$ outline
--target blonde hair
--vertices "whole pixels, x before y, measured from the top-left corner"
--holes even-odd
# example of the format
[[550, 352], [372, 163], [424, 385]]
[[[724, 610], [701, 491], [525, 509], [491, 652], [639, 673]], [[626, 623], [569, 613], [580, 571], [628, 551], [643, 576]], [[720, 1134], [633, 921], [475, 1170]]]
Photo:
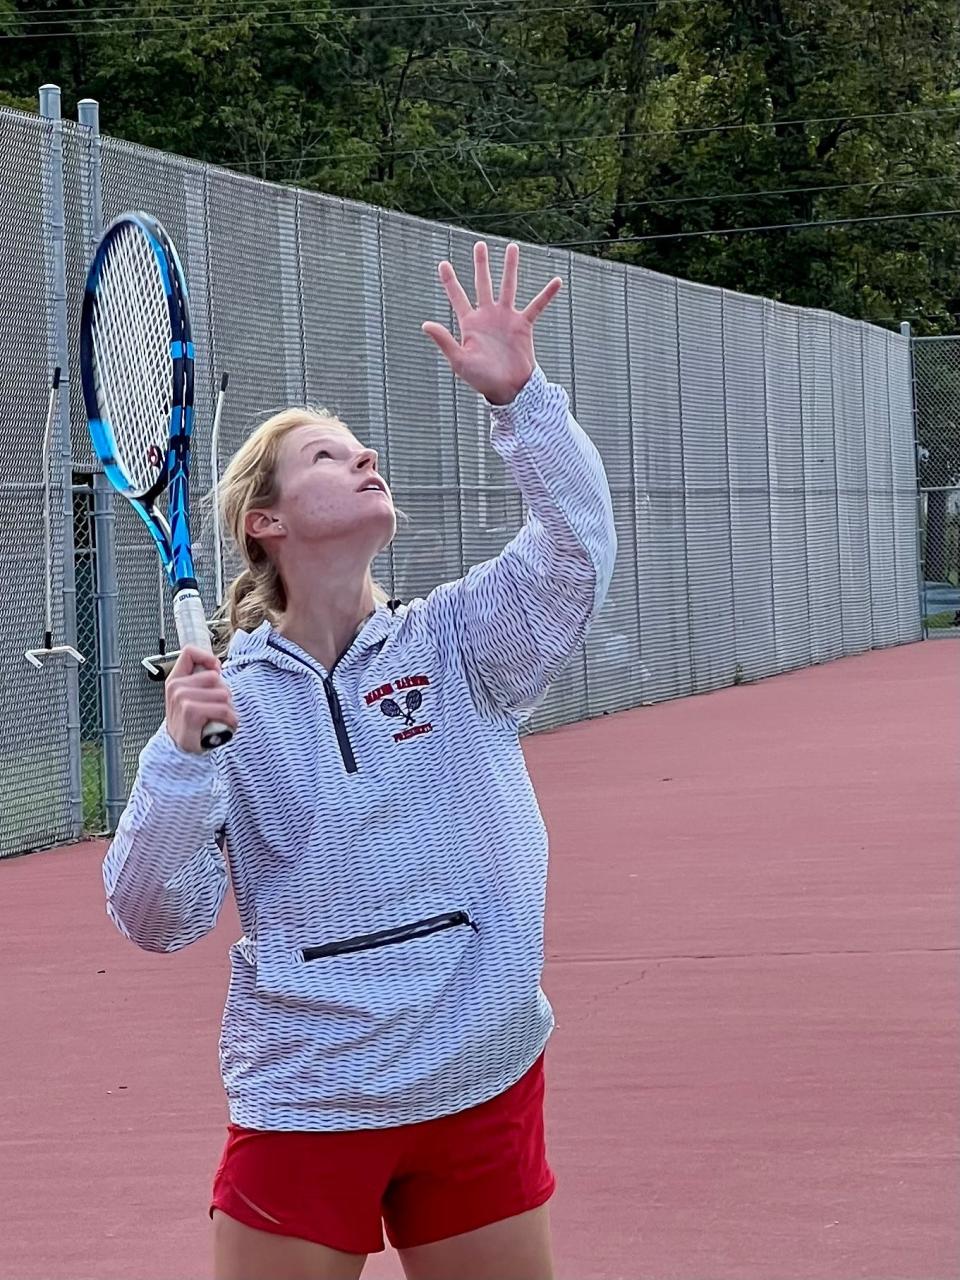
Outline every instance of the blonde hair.
[[[273, 415], [257, 427], [234, 455], [219, 482], [213, 498], [219, 506], [221, 524], [225, 537], [232, 540], [244, 563], [243, 571], [228, 585], [223, 604], [216, 620], [217, 648], [224, 647], [237, 630], [254, 631], [265, 619], [275, 625], [287, 606], [286, 590], [279, 571], [260, 541], [245, 531], [246, 515], [253, 509], [272, 506], [278, 499], [277, 474], [282, 442], [292, 431], [304, 426], [319, 425], [350, 431], [340, 419], [324, 410], [306, 407], [292, 407]], [[374, 597], [377, 603], [387, 603], [387, 594], [374, 584]]]

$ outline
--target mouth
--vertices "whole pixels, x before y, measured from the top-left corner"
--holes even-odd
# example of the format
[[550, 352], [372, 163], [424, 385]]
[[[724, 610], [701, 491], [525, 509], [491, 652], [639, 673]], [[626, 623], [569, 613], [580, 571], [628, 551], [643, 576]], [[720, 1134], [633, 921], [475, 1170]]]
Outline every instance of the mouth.
[[376, 491], [386, 496], [387, 492], [386, 484], [379, 477], [371, 476], [366, 479], [358, 488], [357, 492]]

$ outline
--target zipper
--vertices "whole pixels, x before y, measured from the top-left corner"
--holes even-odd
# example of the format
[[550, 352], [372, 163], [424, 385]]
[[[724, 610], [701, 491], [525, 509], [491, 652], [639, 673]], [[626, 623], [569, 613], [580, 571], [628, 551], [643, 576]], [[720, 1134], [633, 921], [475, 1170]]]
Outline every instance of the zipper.
[[442, 914], [410, 924], [303, 949], [301, 955], [305, 962], [387, 946], [426, 937], [438, 932], [462, 926], [469, 926], [475, 933], [479, 933], [479, 928], [468, 912], [461, 910]]
[[324, 686], [341, 754], [346, 772], [351, 774], [358, 772], [358, 767], [343, 715], [340, 701], [331, 676], [324, 678]]
[[358, 773], [358, 766], [344, 718], [341, 704], [332, 677], [341, 659], [339, 657], [328, 675], [322, 674], [322, 670], [305, 661], [271, 638], [267, 640], [268, 645], [283, 653], [322, 680], [338, 744], [345, 770], [348, 774]]

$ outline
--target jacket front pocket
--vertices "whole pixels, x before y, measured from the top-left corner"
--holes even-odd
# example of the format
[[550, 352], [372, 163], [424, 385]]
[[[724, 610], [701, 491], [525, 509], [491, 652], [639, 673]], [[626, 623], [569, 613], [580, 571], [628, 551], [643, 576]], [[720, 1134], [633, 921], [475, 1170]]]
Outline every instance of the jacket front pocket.
[[257, 994], [311, 1021], [311, 1041], [321, 1050], [341, 1051], [370, 1044], [386, 1032], [409, 1043], [445, 1009], [457, 1007], [477, 979], [479, 929], [467, 910], [411, 912], [412, 920], [382, 921], [382, 928], [360, 931], [342, 927], [313, 943], [302, 940], [292, 946], [277, 934], [261, 933], [257, 950]]
[[480, 930], [467, 911], [459, 910], [440, 914], [413, 923], [347, 938], [319, 945], [303, 948], [301, 953], [303, 961], [309, 963], [322, 959], [391, 946], [428, 937], [433, 934], [461, 927], [470, 927], [475, 933]]

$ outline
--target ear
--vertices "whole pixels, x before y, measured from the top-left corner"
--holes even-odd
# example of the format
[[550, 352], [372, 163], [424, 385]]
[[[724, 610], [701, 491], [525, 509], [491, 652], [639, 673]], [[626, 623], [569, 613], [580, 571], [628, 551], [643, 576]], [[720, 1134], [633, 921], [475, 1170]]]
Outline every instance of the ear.
[[244, 531], [247, 536], [259, 540], [263, 540], [285, 536], [285, 529], [281, 519], [268, 510], [256, 509], [247, 513], [244, 519]]

